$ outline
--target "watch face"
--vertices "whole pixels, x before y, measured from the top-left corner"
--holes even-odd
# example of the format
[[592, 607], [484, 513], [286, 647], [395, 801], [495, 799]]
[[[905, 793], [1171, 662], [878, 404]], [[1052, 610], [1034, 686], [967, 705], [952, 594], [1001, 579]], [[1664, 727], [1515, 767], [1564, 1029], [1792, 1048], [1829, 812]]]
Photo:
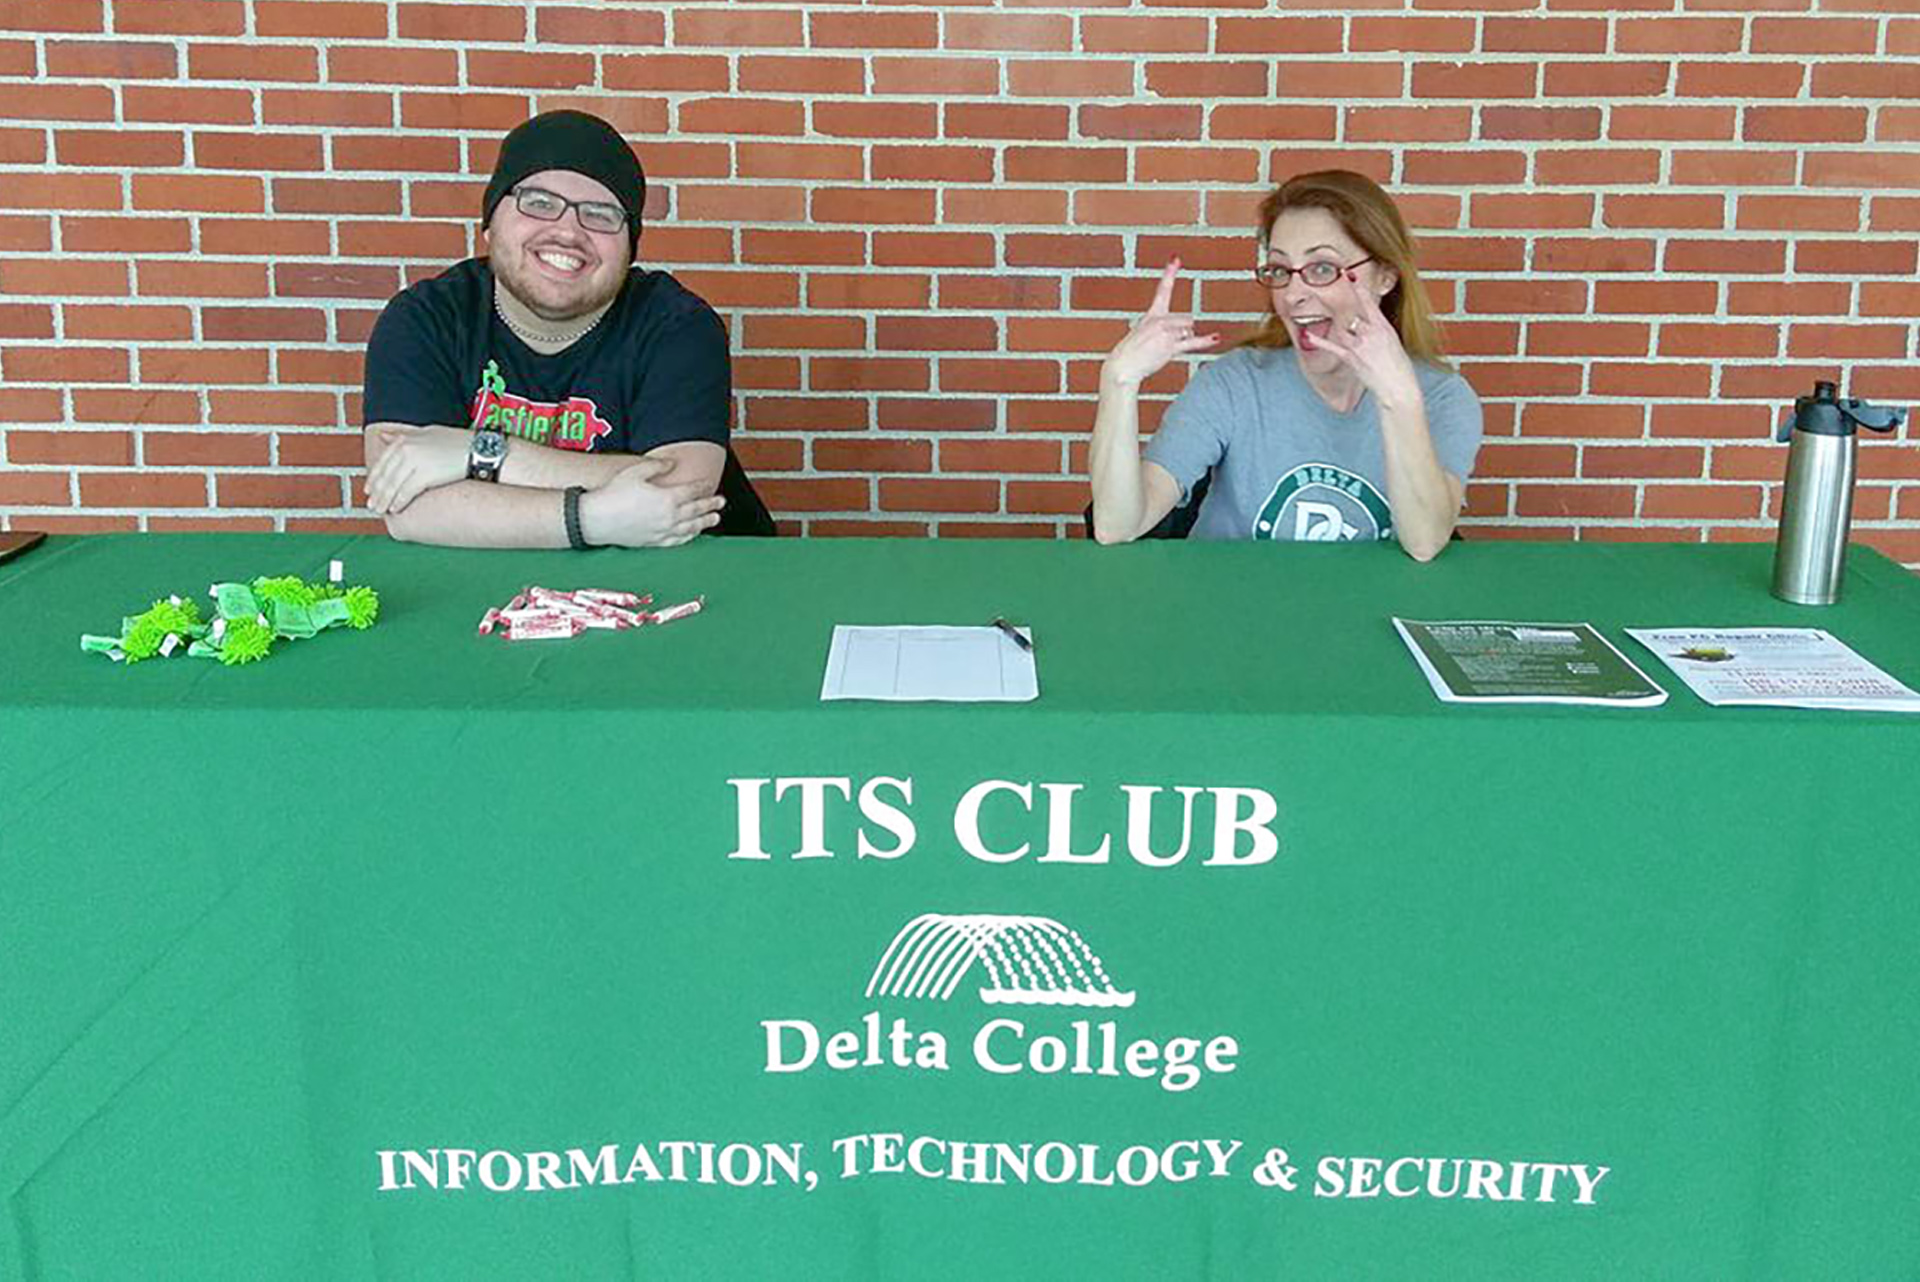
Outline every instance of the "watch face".
[[472, 444], [472, 452], [481, 459], [490, 461], [502, 458], [507, 449], [504, 436], [500, 433], [492, 431], [483, 431], [475, 434]]

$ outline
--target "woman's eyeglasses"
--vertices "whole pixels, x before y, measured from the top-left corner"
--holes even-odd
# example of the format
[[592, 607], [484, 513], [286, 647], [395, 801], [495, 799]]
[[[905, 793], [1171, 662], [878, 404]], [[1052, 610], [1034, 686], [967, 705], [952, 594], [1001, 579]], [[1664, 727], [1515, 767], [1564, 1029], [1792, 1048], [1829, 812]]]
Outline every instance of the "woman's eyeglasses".
[[1255, 277], [1262, 284], [1270, 288], [1289, 284], [1293, 275], [1298, 274], [1306, 285], [1316, 288], [1324, 288], [1333, 284], [1348, 271], [1375, 260], [1371, 255], [1349, 264], [1342, 264], [1334, 260], [1316, 259], [1297, 267], [1291, 267], [1275, 262], [1264, 262], [1253, 268]]
[[624, 232], [627, 228], [627, 214], [620, 205], [594, 201], [570, 201], [555, 193], [540, 188], [523, 186], [513, 189], [517, 209], [522, 214], [540, 221], [558, 221], [570, 209], [574, 210], [579, 224], [586, 230], [601, 233]]

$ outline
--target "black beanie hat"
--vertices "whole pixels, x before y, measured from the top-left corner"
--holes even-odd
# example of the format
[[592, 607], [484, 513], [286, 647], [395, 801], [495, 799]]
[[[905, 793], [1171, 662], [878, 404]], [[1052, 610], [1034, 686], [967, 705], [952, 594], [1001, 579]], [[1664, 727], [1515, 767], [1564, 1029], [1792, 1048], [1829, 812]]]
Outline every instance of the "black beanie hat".
[[597, 116], [573, 110], [557, 110], [537, 115], [514, 128], [505, 138], [483, 200], [483, 224], [489, 222], [496, 207], [513, 187], [530, 175], [547, 170], [564, 170], [579, 173], [601, 183], [612, 192], [627, 214], [631, 257], [637, 248], [645, 196], [645, 177], [637, 156], [613, 126]]

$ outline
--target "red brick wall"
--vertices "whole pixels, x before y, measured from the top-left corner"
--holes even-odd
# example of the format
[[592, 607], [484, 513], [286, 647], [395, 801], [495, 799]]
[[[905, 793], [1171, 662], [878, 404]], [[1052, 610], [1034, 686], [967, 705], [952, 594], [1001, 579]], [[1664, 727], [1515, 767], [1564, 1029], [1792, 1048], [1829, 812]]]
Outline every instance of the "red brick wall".
[[[1768, 539], [1784, 454], [1767, 427], [1818, 376], [1872, 398], [1918, 402], [1916, 239], [1920, 226], [1920, 0], [1371, 0], [1338, 9], [1282, 0], [874, 3], [417, 3], [395, 0], [0, 0], [0, 508], [10, 526], [59, 528], [322, 528], [356, 521], [360, 345], [387, 295], [474, 249], [476, 200], [500, 133], [537, 108], [584, 104], [613, 118], [637, 144], [654, 184], [643, 259], [669, 267], [719, 307], [733, 333], [740, 449], [782, 520], [805, 532], [1055, 535], [1077, 529], [1096, 366], [1173, 252], [1189, 264], [1204, 318], [1237, 327], [1256, 314], [1249, 213], [1270, 184], [1301, 168], [1346, 164], [1387, 181], [1415, 222], [1454, 350], [1490, 412], [1469, 523], [1483, 536], [1687, 539]], [[1920, 564], [1920, 428], [1863, 447], [1858, 533], [1904, 561]], [[1149, 422], [1182, 374], [1155, 379]]]

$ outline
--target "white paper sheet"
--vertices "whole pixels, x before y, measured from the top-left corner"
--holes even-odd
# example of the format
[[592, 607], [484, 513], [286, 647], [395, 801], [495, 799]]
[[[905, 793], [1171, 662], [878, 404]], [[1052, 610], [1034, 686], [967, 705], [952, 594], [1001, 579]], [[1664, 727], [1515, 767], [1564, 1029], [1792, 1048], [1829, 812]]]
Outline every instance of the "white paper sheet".
[[1653, 652], [1707, 704], [1770, 706], [1920, 713], [1920, 694], [1893, 678], [1826, 631], [1807, 628], [1627, 628], [1625, 632]]
[[[891, 701], [1031, 701], [1039, 695], [1034, 654], [1017, 645], [996, 627], [837, 625], [834, 630], [821, 693], [821, 700], [857, 699]], [[1023, 636], [1031, 637], [1029, 629], [1019, 628]]]

